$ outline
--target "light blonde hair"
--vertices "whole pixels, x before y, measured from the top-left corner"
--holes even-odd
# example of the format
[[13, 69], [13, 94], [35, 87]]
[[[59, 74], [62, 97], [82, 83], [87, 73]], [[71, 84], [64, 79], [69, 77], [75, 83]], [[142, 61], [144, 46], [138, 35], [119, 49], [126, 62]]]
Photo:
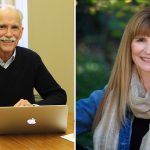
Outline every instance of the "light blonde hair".
[[[130, 81], [131, 81], [132, 71], [134, 64], [132, 58], [131, 44], [134, 38], [138, 35], [150, 36], [150, 7], [141, 11], [133, 16], [129, 21], [126, 27], [123, 35], [121, 41], [119, 48], [114, 65], [111, 74], [105, 93], [103, 98], [98, 108], [93, 124], [93, 129], [95, 129], [102, 117], [102, 113], [107, 100], [110, 95], [111, 92], [112, 94], [110, 98], [111, 102], [111, 104], [116, 100], [118, 101], [117, 112], [117, 120], [116, 120], [119, 126], [123, 123], [124, 123], [126, 115], [127, 103], [129, 99]], [[111, 113], [112, 105], [110, 105], [109, 113]]]

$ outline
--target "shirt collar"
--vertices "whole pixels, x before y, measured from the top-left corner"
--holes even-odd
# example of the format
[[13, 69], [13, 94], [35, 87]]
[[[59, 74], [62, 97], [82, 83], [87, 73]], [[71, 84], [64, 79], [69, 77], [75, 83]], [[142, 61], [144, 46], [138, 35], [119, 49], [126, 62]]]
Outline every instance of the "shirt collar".
[[6, 69], [7, 67], [8, 69], [8, 67], [14, 60], [16, 56], [16, 49], [14, 49], [14, 51], [12, 55], [9, 59], [9, 60], [6, 61], [8, 62], [4, 62], [0, 57], [0, 66], [1, 66]]
[[16, 48], [13, 53], [13, 54], [10, 59], [13, 61], [15, 59], [16, 53]]

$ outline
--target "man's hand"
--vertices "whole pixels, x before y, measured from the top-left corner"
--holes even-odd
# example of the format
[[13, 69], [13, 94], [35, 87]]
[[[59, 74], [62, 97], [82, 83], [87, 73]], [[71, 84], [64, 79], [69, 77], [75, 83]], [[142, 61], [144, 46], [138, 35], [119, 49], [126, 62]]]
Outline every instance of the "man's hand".
[[28, 100], [24, 99], [20, 99], [14, 106], [14, 107], [27, 106], [33, 106]]

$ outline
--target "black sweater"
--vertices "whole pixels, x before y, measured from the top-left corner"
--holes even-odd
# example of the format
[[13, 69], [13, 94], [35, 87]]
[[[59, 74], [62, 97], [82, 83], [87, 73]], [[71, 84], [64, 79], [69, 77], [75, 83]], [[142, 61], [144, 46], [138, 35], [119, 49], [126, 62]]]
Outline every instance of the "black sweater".
[[150, 119], [146, 119], [138, 118], [135, 117], [132, 125], [132, 130], [131, 139], [130, 146], [130, 150], [139, 150], [142, 142], [142, 140], [146, 133], [148, 132], [149, 128]]
[[43, 99], [43, 100], [37, 103], [41, 105], [54, 104], [66, 104], [66, 94], [64, 90], [59, 86], [52, 76], [48, 71], [42, 61], [39, 55], [31, 50], [24, 48], [20, 47], [16, 47], [16, 55], [14, 60], [7, 69], [5, 69], [0, 66], [0, 106], [12, 106], [16, 103], [21, 99], [25, 99], [29, 100], [30, 103], [35, 103], [35, 101], [33, 91], [34, 87], [36, 89]]

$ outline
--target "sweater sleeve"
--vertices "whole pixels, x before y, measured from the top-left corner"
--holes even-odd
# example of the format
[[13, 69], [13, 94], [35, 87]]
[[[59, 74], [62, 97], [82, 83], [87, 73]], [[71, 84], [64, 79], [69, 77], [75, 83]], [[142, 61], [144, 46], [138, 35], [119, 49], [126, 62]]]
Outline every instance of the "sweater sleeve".
[[94, 118], [98, 107], [101, 100], [103, 96], [104, 92], [103, 90], [97, 90], [93, 92], [92, 92], [90, 96], [88, 98], [82, 99], [78, 101], [77, 100], [76, 109], [76, 133], [77, 135], [82, 133], [87, 132], [91, 130], [92, 124]]
[[35, 84], [34, 82], [35, 88], [43, 99], [36, 104], [43, 105], [59, 105], [66, 104], [67, 98], [65, 90], [63, 90], [60, 86], [55, 80], [47, 69], [45, 65], [43, 63], [40, 57], [39, 55], [38, 58], [38, 62], [36, 64], [35, 79]]

